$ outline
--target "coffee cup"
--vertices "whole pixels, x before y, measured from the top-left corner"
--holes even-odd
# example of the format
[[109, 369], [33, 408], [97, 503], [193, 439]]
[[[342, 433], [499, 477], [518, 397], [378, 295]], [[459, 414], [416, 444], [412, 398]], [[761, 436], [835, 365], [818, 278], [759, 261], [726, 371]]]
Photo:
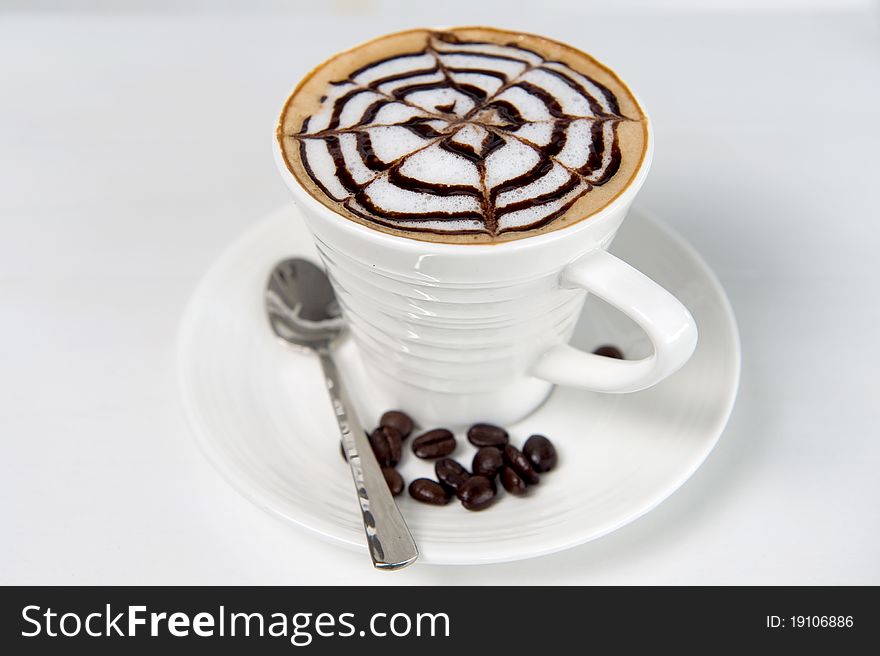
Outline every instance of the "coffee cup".
[[[428, 423], [463, 424], [479, 421], [508, 424], [529, 414], [546, 399], [555, 384], [604, 393], [629, 393], [655, 385], [679, 369], [690, 357], [698, 340], [696, 324], [684, 305], [658, 284], [607, 250], [644, 182], [651, 163], [654, 141], [650, 122], [643, 116], [644, 138], [639, 157], [630, 162], [630, 175], [617, 193], [587, 217], [550, 229], [505, 240], [469, 242], [422, 238], [376, 227], [357, 221], [316, 196], [293, 171], [284, 141], [283, 114], [274, 149], [279, 169], [315, 241], [370, 379], [382, 387], [394, 404]], [[638, 360], [617, 360], [582, 351], [568, 344], [588, 294], [593, 294], [630, 317], [645, 332], [654, 348], [652, 355]]]

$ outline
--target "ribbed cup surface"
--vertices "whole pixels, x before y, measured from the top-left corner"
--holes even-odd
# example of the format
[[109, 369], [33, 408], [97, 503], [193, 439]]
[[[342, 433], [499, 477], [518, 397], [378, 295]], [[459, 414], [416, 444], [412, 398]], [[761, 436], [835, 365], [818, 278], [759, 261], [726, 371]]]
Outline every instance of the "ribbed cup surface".
[[558, 272], [545, 273], [504, 282], [476, 280], [467, 284], [450, 284], [379, 269], [368, 262], [346, 254], [317, 237], [316, 243], [359, 349], [367, 365], [401, 382], [429, 391], [464, 393], [492, 391], [527, 373], [531, 364], [549, 347], [569, 339], [585, 297], [583, 291], [562, 289], [558, 285]]

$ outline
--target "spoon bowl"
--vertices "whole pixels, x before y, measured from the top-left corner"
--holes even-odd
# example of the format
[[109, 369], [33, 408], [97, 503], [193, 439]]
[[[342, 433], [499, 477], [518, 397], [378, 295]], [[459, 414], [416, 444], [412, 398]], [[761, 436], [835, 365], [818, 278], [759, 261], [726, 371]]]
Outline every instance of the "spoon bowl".
[[278, 263], [272, 271], [265, 292], [265, 303], [270, 325], [277, 336], [290, 344], [310, 349], [329, 348], [345, 335], [347, 329], [336, 297], [329, 280], [324, 271], [310, 261], [299, 258], [291, 258]]

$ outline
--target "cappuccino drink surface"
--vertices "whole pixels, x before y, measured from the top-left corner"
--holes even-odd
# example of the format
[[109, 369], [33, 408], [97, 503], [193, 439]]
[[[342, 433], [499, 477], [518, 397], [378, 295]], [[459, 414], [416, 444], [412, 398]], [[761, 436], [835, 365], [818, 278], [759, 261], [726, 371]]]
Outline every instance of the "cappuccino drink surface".
[[647, 118], [631, 91], [613, 72], [588, 55], [566, 45], [538, 36], [486, 28], [457, 28], [440, 31], [420, 29], [384, 36], [333, 57], [312, 71], [287, 99], [276, 132], [285, 166], [308, 193], [341, 217], [391, 235], [436, 242], [485, 244], [525, 238], [554, 231], [588, 219], [617, 198], [634, 179], [648, 148]]

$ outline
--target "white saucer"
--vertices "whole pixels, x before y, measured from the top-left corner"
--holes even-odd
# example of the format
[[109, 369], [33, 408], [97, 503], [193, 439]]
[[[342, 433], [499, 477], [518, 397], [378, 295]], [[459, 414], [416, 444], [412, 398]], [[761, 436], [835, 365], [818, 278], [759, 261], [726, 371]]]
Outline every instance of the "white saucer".
[[[739, 341], [732, 310], [717, 279], [687, 243], [645, 213], [633, 210], [610, 250], [660, 283], [686, 304], [698, 323], [700, 339], [694, 356], [682, 370], [652, 389], [628, 395], [608, 395], [558, 388], [536, 413], [508, 429], [517, 447], [532, 433], [546, 434], [557, 446], [560, 462], [525, 499], [503, 494], [491, 509], [473, 514], [454, 502], [445, 507], [424, 506], [402, 494], [398, 502], [421, 549], [421, 561], [437, 564], [474, 564], [524, 559], [572, 547], [613, 531], [654, 508], [688, 479], [710, 452], [725, 426], [736, 395], [740, 365]], [[198, 285], [183, 319], [179, 347], [179, 376], [184, 402], [200, 445], [216, 467], [240, 491], [259, 506], [336, 543], [366, 551], [363, 530], [350, 474], [340, 455], [338, 433], [315, 358], [286, 348], [271, 335], [263, 310], [263, 286], [276, 260], [296, 255], [317, 259], [310, 236], [292, 205], [268, 216], [229, 248]], [[588, 350], [606, 342], [620, 346], [629, 358], [651, 353], [647, 340], [630, 320], [591, 297], [572, 343]], [[339, 353], [362, 419], [372, 425], [388, 406], [361, 366], [353, 345], [347, 342]], [[401, 468], [404, 479], [433, 475], [432, 463], [418, 460], [407, 448]], [[460, 434], [455, 457], [469, 466], [473, 449]]]

